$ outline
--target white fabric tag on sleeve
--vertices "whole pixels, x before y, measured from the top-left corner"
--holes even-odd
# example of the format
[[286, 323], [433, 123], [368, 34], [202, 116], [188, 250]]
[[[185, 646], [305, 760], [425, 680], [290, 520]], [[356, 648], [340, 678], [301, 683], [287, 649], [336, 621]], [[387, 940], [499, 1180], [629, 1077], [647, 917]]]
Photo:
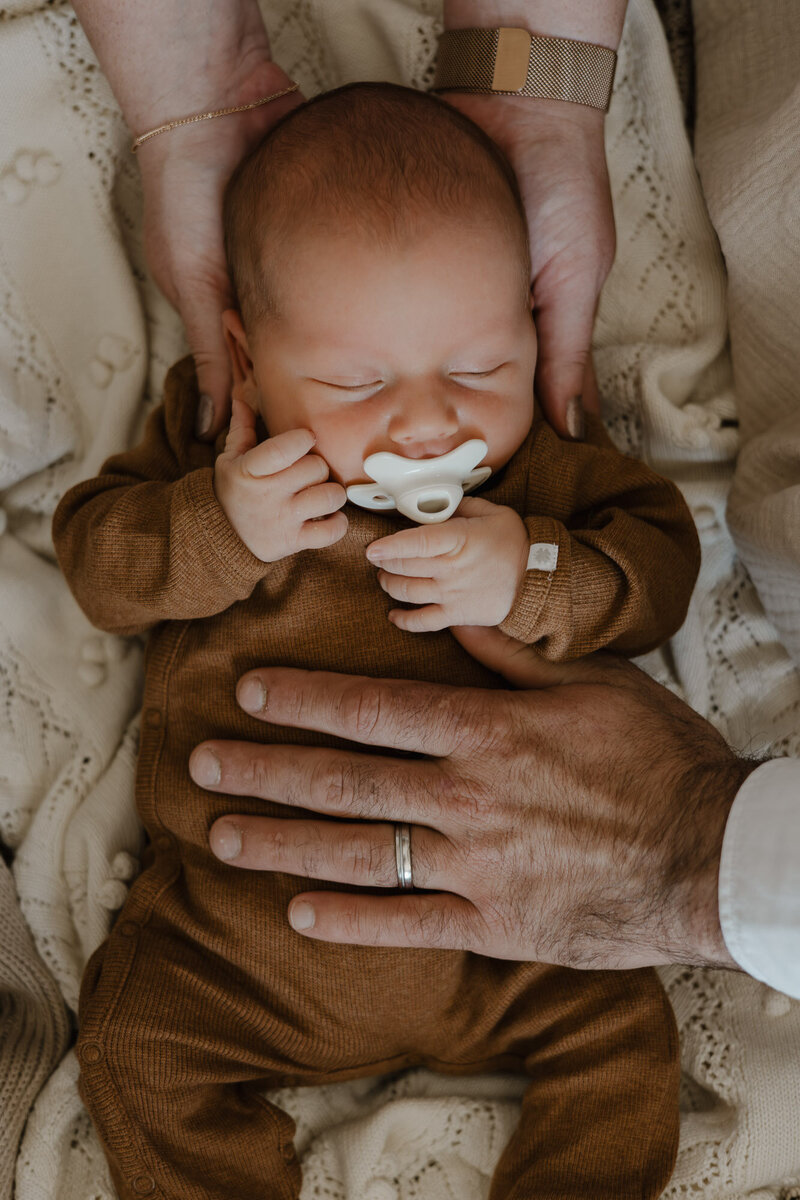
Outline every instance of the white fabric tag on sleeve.
[[526, 570], [535, 570], [551, 572], [556, 569], [558, 558], [558, 545], [550, 543], [535, 543], [530, 546]]

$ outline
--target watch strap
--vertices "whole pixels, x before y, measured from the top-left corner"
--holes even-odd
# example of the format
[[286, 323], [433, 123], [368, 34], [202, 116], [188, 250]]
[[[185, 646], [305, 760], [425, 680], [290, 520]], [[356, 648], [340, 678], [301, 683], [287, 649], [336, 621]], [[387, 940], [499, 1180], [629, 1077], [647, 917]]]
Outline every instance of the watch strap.
[[440, 35], [435, 76], [431, 91], [436, 92], [445, 90], [556, 99], [585, 105], [608, 111], [617, 59], [614, 50], [592, 43], [533, 34], [523, 28], [503, 28], [448, 29]]

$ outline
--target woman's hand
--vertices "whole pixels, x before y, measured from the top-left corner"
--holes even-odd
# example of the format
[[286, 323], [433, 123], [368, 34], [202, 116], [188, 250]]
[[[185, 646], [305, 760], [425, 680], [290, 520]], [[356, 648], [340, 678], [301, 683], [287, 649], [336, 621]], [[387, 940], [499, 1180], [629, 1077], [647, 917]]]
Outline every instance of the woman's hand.
[[[155, 282], [182, 317], [197, 369], [201, 398], [197, 421], [197, 436], [210, 440], [217, 436], [230, 415], [230, 366], [223, 335], [222, 312], [233, 305], [223, 246], [222, 201], [224, 189], [236, 166], [283, 115], [306, 100], [298, 90], [249, 112], [215, 119], [193, 127], [168, 132], [143, 145], [138, 152], [144, 188], [144, 246], [148, 265]], [[246, 103], [291, 86], [293, 82], [276, 63], [263, 59], [255, 63], [247, 79], [237, 86], [235, 103]]]
[[616, 241], [611, 197], [605, 156], [603, 112], [577, 104], [520, 97], [443, 92], [440, 97], [478, 124], [504, 150], [517, 176], [528, 219], [532, 264], [533, 309], [539, 343], [535, 383], [537, 395], [551, 424], [561, 434], [583, 437], [582, 410], [601, 411], [591, 358], [592, 331], [600, 292], [613, 263]]
[[[236, 694], [243, 709], [272, 723], [322, 731], [389, 750], [385, 756], [320, 748], [211, 741], [194, 748], [188, 769], [197, 784], [220, 792], [259, 797], [320, 811], [321, 821], [230, 815], [215, 821], [209, 837], [215, 854], [241, 868], [278, 871], [364, 887], [393, 889], [390, 895], [309, 891], [294, 897], [288, 913], [293, 927], [321, 940], [368, 945], [458, 948], [502, 959], [539, 961], [585, 968], [620, 968], [672, 962], [735, 966], [721, 936], [717, 902], [718, 869], [725, 822], [735, 794], [756, 763], [737, 759], [714, 728], [635, 666], [608, 654], [554, 666], [495, 629], [464, 627], [453, 631], [469, 652], [523, 691], [497, 691], [274, 668], [251, 671], [241, 679]], [[430, 891], [398, 896], [393, 823], [410, 822], [414, 886]], [[393, 758], [391, 749], [419, 752], [426, 759]], [[303, 929], [299, 913], [311, 908], [314, 924]]]

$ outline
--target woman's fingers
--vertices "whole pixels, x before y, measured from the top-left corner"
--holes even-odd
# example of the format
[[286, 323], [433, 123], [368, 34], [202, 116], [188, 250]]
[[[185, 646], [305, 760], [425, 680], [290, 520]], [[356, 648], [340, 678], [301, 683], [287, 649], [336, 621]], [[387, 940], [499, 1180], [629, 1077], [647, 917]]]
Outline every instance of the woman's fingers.
[[[394, 824], [376, 824], [270, 818], [226, 815], [215, 822], [210, 831], [210, 846], [218, 857], [234, 866], [246, 869], [278, 871], [314, 879], [368, 887], [398, 888], [395, 846]], [[450, 865], [452, 854], [448, 840], [426, 826], [414, 825], [411, 831], [414, 885], [422, 888], [447, 890], [453, 881]]]

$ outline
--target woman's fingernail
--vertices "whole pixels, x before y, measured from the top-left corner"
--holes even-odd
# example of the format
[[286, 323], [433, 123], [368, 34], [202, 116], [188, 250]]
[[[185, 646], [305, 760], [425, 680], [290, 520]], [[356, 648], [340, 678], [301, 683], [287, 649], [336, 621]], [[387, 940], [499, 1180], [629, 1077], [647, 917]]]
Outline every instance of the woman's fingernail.
[[301, 901], [291, 907], [289, 914], [289, 920], [292, 927], [296, 930], [303, 930], [313, 927], [315, 920], [315, 912], [312, 906], [306, 902]]
[[256, 676], [245, 680], [239, 684], [236, 694], [239, 705], [247, 712], [253, 714], [262, 712], [266, 709], [267, 697], [266, 690], [260, 679]]
[[199, 399], [198, 407], [195, 426], [195, 432], [198, 437], [203, 437], [210, 429], [212, 424], [214, 408], [212, 398], [206, 394], [202, 394]]
[[201, 786], [217, 786], [221, 780], [221, 762], [211, 750], [204, 748], [192, 756], [190, 767], [192, 779]]
[[223, 860], [228, 861], [234, 859], [240, 854], [242, 847], [242, 840], [241, 833], [238, 828], [228, 822], [223, 822], [214, 826], [210, 836], [211, 847], [216, 856]]
[[566, 423], [567, 429], [571, 437], [575, 440], [583, 440], [585, 433], [585, 419], [581, 395], [575, 395], [568, 401], [566, 412]]

